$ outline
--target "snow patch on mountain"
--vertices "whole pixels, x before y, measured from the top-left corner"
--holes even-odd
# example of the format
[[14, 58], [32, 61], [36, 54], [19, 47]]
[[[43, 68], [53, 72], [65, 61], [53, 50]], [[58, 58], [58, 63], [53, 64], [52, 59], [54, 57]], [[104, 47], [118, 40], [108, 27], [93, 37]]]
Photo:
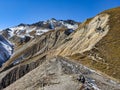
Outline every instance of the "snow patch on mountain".
[[36, 35], [40, 35], [44, 33], [49, 31], [49, 29], [39, 29], [37, 30], [36, 31]]
[[77, 24], [73, 25], [69, 24], [63, 24], [69, 29], [73, 29], [74, 30], [78, 28], [78, 25]]
[[1, 67], [3, 63], [7, 61], [9, 59], [13, 52], [13, 45], [1, 35], [0, 36], [0, 67]]

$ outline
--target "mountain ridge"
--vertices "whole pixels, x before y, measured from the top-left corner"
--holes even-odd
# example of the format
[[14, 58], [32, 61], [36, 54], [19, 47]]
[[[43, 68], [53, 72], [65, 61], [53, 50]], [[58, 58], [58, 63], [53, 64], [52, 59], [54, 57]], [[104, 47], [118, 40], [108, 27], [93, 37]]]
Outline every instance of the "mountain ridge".
[[[86, 83], [86, 88], [96, 90], [101, 90], [99, 89], [106, 90], [116, 90], [114, 89], [119, 90], [120, 70], [119, 68], [120, 64], [119, 62], [120, 58], [120, 51], [119, 46], [120, 40], [119, 42], [120, 36], [119, 30], [120, 20], [119, 22], [120, 14], [120, 6], [119, 8], [115, 8], [113, 9], [107, 10], [99, 14], [92, 18], [86, 20], [85, 22], [81, 23], [75, 22], [70, 20], [66, 21], [58, 21], [54, 19], [52, 19], [52, 21], [49, 20], [45, 22], [38, 22], [37, 24], [29, 25], [30, 29], [22, 28], [27, 25], [22, 24], [21, 24], [17, 26], [21, 28], [17, 28], [12, 28], [14, 32], [15, 36], [9, 37], [5, 37], [8, 38], [15, 45], [13, 54], [9, 60], [3, 64], [0, 75], [4, 74], [0, 79], [0, 87], [1, 89], [6, 88], [6, 90], [10, 88], [13, 90], [15, 85], [18, 90], [20, 90], [30, 88], [40, 89], [45, 88], [48, 90], [49, 85], [41, 86], [30, 87], [29, 85], [25, 88], [24, 85], [20, 87], [18, 86], [17, 88], [16, 84], [21, 85], [21, 84], [17, 82], [23, 82], [25, 77], [29, 79], [27, 76], [29, 76], [31, 72], [36, 72], [37, 75], [36, 68], [43, 69], [47, 74], [47, 72], [41, 65], [47, 67], [48, 71], [49, 71], [49, 68], [54, 68], [50, 70], [52, 73], [54, 75], [53, 73], [58, 74], [57, 79], [62, 74], [64, 78], [65, 77], [67, 72], [72, 73], [67, 77], [73, 77], [74, 75], [77, 80], [76, 73], [80, 75], [82, 74], [87, 79], [85, 80], [90, 79], [90, 87], [86, 80]], [[86, 66], [86, 68], [95, 70], [91, 73], [96, 76], [92, 77], [88, 70], [84, 69], [82, 72], [82, 70], [78, 70], [78, 68], [74, 68], [74, 67], [78, 67], [77, 63], [73, 64], [69, 61], [76, 62], [80, 65], [81, 68], [81, 65]], [[29, 31], [33, 31], [31, 30], [38, 31], [36, 30], [42, 31], [40, 30], [44, 31], [42, 32], [38, 32], [41, 34], [36, 34], [36, 32], [32, 32], [32, 38], [29, 32]], [[51, 65], [55, 65], [58, 69], [58, 73], [56, 73], [56, 69]], [[50, 83], [50, 88], [55, 89], [54, 84], [52, 86]], [[58, 86], [58, 87], [63, 85], [61, 80]], [[35, 81], [39, 79], [39, 78], [32, 81], [36, 84], [39, 84]], [[82, 82], [81, 84], [77, 84], [76, 88], [80, 85], [81, 88], [82, 86]], [[67, 87], [71, 83], [68, 83], [64, 88], [63, 90]], [[18, 32], [14, 30], [17, 29], [18, 31], [22, 30], [23, 32]], [[66, 73], [61, 72], [61, 70], [66, 70]], [[48, 64], [48, 68], [44, 63]], [[70, 78], [67, 80], [72, 82]], [[94, 85], [91, 81], [94, 80]], [[25, 37], [23, 37], [19, 35], [23, 35]], [[46, 75], [44, 72], [43, 76]], [[21, 72], [21, 77], [19, 72]], [[102, 72], [101, 74], [97, 72]], [[94, 74], [96, 72], [97, 76]], [[15, 76], [15, 78], [10, 76]], [[66, 63], [66, 59], [67, 57], [67, 61]], [[77, 88], [74, 90], [78, 90]], [[48, 30], [44, 32], [46, 30], [47, 29]], [[5, 36], [5, 34], [2, 35]], [[50, 62], [50, 64], [47, 63]], [[52, 76], [49, 77], [52, 78]], [[60, 67], [62, 66], [63, 68]], [[71, 70], [73, 71], [68, 71]], [[102, 80], [99, 79], [101, 78]]]

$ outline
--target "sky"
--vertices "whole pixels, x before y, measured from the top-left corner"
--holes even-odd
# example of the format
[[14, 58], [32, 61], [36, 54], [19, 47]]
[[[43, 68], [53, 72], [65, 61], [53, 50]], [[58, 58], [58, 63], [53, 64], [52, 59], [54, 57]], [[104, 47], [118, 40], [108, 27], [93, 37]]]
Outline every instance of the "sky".
[[116, 7], [120, 6], [120, 0], [0, 0], [0, 30], [10, 27], [16, 26], [17, 25], [21, 23], [32, 24], [30, 23], [35, 23], [35, 22], [47, 20], [53, 18], [65, 20], [70, 19], [81, 22], [88, 18], [93, 17], [99, 13], [105, 10]]

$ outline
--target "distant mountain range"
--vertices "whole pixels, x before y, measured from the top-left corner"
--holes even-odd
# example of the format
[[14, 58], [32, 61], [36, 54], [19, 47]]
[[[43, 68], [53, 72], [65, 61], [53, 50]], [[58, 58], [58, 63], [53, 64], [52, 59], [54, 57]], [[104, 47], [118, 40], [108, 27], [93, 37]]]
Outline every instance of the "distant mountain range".
[[[12, 55], [12, 53], [10, 54], [7, 53], [11, 51], [7, 49], [11, 49], [13, 52], [13, 47], [11, 47], [11, 46], [9, 43], [8, 44], [6, 39], [10, 40], [15, 46], [19, 45], [23, 43], [27, 43], [30, 40], [36, 37], [37, 36], [39, 36], [46, 32], [54, 30], [65, 29], [69, 29], [74, 30], [78, 28], [78, 22], [76, 22], [72, 20], [57, 20], [53, 18], [51, 19], [46, 21], [42, 21], [29, 25], [31, 24], [20, 24], [17, 26], [5, 29], [1, 31], [1, 35], [0, 38], [2, 46], [2, 48], [0, 48], [1, 50], [1, 60], [0, 58], [1, 64], [5, 62], [2, 61], [5, 61], [9, 59], [10, 55]], [[5, 47], [8, 52], [5, 51], [4, 53], [3, 50]], [[7, 45], [6, 47], [4, 46]], [[3, 58], [4, 56], [4, 60]]]
[[120, 27], [120, 7], [104, 11], [92, 18], [87, 19], [83, 22], [77, 22], [73, 20], [57, 20], [53, 18], [49, 20], [45, 21], [41, 21], [33, 24], [20, 24], [14, 27], [4, 29], [4, 30], [0, 31], [0, 67], [1, 65], [0, 72], [1, 70], [0, 77], [0, 89], [9, 90], [67, 90], [120, 90]]

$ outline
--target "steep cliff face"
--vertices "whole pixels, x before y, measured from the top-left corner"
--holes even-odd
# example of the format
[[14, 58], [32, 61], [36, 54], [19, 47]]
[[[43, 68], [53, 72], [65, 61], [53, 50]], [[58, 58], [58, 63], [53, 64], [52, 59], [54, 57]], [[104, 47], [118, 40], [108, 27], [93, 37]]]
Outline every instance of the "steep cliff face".
[[13, 45], [8, 41], [1, 35], [0, 36], [0, 68], [4, 62], [5, 63], [8, 59], [9, 59], [13, 52]]
[[[120, 51], [119, 47], [120, 43], [119, 39], [120, 39], [120, 32], [119, 28], [120, 22], [119, 20], [120, 16], [120, 8], [110, 9], [99, 14], [93, 18], [87, 20], [78, 26], [77, 25], [79, 24], [71, 20], [64, 21], [60, 20], [58, 21], [54, 19], [43, 22], [39, 22], [31, 25], [20, 24], [19, 26], [14, 28], [10, 28], [8, 35], [4, 33], [1, 34], [7, 37], [9, 40], [15, 44], [15, 49], [14, 53], [10, 59], [6, 62], [4, 64], [1, 69], [0, 78], [0, 88], [2, 89], [6, 87], [6, 90], [10, 89], [13, 90], [17, 89], [18, 90], [28, 89], [31, 90], [35, 89], [55, 90], [59, 90], [59, 87], [63, 87], [62, 90], [68, 90], [68, 88], [73, 85], [69, 90], [77, 90], [81, 88], [83, 83], [77, 81], [73, 77], [77, 78], [76, 75], [81, 74], [85, 75], [87, 81], [92, 82], [89, 87], [89, 83], [85, 84], [87, 88], [91, 89], [100, 90], [98, 89], [106, 90], [104, 89], [111, 90], [120, 89], [119, 85], [116, 81], [120, 81], [120, 68], [119, 70], [120, 62], [119, 64], [120, 56]], [[90, 68], [91, 68], [97, 71], [92, 72]], [[68, 80], [66, 85], [64, 80]], [[93, 86], [92, 80], [95, 81]], [[24, 86], [21, 82], [25, 82]], [[115, 82], [111, 81], [115, 79]], [[31, 83], [31, 78], [33, 79]], [[84, 67], [84, 65], [88, 67]], [[35, 73], [35, 78], [34, 76]], [[57, 77], [55, 78], [52, 77]]]
[[83, 52], [91, 50], [96, 44], [98, 42], [107, 34], [109, 30], [109, 26], [107, 24], [109, 16], [110, 15], [105, 14], [101, 14], [97, 16], [90, 21], [89, 24], [84, 25], [84, 26], [77, 30], [74, 34], [69, 37], [73, 39], [69, 42], [60, 46], [57, 51], [58, 53], [58, 54], [66, 56], [67, 55], [71, 55], [77, 53], [83, 53]]

